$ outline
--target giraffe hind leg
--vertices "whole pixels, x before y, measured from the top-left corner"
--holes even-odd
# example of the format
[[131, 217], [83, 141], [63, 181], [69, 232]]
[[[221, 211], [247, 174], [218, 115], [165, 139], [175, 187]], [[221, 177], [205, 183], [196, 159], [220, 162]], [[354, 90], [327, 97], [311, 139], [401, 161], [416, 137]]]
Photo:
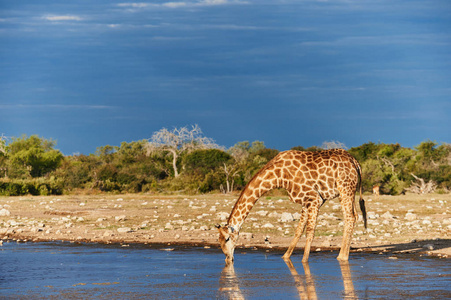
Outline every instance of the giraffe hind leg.
[[341, 261], [347, 261], [349, 257], [350, 247], [353, 232], [357, 217], [357, 214], [354, 203], [354, 196], [346, 196], [341, 199], [341, 202], [344, 219], [344, 228], [342, 244], [339, 255], [338, 255], [337, 259]]
[[311, 246], [314, 236], [317, 218], [319, 210], [319, 205], [313, 205], [309, 208], [308, 213], [308, 215], [306, 227], [306, 241], [303, 258], [302, 257], [302, 262], [305, 263], [308, 261]]
[[299, 223], [296, 229], [294, 237], [289, 246], [286, 252], [283, 256], [282, 258], [285, 260], [290, 260], [290, 258], [306, 226], [307, 220], [307, 210], [304, 206], [302, 209], [301, 216]]

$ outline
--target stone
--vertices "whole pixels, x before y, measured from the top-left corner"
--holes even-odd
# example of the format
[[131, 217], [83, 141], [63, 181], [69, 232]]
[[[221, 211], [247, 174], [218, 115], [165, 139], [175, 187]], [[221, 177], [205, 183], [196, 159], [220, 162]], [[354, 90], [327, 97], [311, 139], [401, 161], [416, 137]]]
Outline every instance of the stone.
[[411, 221], [415, 220], [417, 219], [417, 215], [410, 212], [408, 212], [407, 214], [406, 212], [405, 218], [406, 220]]
[[10, 211], [7, 210], [3, 208], [3, 209], [0, 210], [0, 216], [10, 216]]
[[388, 211], [381, 216], [381, 217], [385, 219], [392, 219], [393, 217], [393, 215]]
[[121, 216], [116, 216], [115, 219], [116, 222], [123, 221], [127, 220], [126, 219], [126, 216], [124, 215], [119, 215]]
[[216, 214], [217, 217], [222, 221], [228, 220], [226, 219], [229, 217], [229, 213], [225, 212], [220, 212]]
[[301, 213], [296, 212], [296, 213], [293, 214], [293, 218], [296, 220], [299, 220], [301, 217]]
[[425, 249], [430, 250], [434, 250], [434, 245], [432, 244], [427, 244], [422, 247]]
[[379, 216], [378, 215], [371, 211], [370, 210], [367, 214], [367, 218], [370, 219], [375, 219]]
[[280, 221], [283, 222], [290, 222], [294, 221], [293, 215], [290, 213], [285, 212], [281, 214], [281, 218]]
[[278, 218], [280, 216], [277, 212], [273, 212], [268, 215], [268, 216], [274, 218]]
[[262, 211], [258, 211], [255, 213], [261, 216], [266, 216], [268, 213], [268, 211], [266, 211], [260, 210]]
[[274, 228], [274, 225], [270, 223], [267, 223], [262, 226], [264, 228]]
[[125, 233], [132, 232], [132, 229], [129, 227], [121, 227], [123, 228], [119, 228], [116, 230], [120, 233]]

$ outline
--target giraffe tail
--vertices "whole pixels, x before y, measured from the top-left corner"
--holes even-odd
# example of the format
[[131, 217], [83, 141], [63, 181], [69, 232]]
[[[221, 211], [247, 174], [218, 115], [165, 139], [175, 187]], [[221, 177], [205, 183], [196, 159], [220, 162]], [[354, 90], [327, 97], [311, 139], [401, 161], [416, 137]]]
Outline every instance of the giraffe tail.
[[364, 226], [366, 230], [367, 227], [367, 217], [365, 203], [364, 199], [362, 197], [362, 191], [363, 187], [361, 175], [361, 169], [360, 164], [357, 163], [357, 171], [359, 178], [359, 201], [360, 209], [361, 209], [364, 222]]

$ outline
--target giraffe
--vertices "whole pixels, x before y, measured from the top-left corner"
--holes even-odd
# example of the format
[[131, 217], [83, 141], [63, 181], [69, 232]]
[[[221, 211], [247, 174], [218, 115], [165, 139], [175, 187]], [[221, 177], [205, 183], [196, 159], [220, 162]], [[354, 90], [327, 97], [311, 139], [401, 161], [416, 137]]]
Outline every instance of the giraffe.
[[358, 217], [356, 211], [354, 198], [357, 187], [360, 182], [360, 208], [363, 214], [364, 224], [366, 229], [366, 210], [362, 196], [361, 173], [361, 167], [357, 160], [342, 148], [313, 152], [289, 150], [280, 153], [269, 162], [250, 180], [241, 193], [232, 210], [226, 226], [215, 225], [219, 231], [219, 243], [225, 255], [227, 263], [233, 262], [233, 255], [241, 227], [256, 201], [265, 193], [274, 188], [286, 188], [291, 201], [302, 205], [301, 216], [293, 239], [283, 257], [285, 261], [289, 259], [305, 228], [306, 234], [306, 242], [302, 261], [307, 263], [314, 234], [319, 209], [326, 200], [335, 198], [339, 196], [344, 217], [344, 231], [341, 249], [337, 259], [343, 261], [347, 261], [349, 256], [350, 243], [354, 227]]

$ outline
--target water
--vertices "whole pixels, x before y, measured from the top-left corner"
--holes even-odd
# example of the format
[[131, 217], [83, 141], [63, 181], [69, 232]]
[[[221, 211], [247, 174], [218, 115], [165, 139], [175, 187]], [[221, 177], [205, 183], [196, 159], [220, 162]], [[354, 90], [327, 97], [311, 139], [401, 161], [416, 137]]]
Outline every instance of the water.
[[0, 247], [0, 298], [5, 299], [174, 299], [316, 299], [404, 299], [408, 298], [439, 299], [451, 298], [451, 268], [448, 260], [424, 257], [400, 256], [395, 260], [383, 255], [352, 253], [349, 263], [340, 264], [336, 259], [337, 253], [312, 253], [309, 264], [303, 265], [299, 253], [292, 258], [292, 265], [281, 260], [282, 253], [270, 253], [248, 250], [244, 252], [237, 249], [234, 266], [225, 266], [223, 253], [217, 249], [189, 248], [155, 248], [147, 246], [132, 246], [124, 248], [117, 245], [54, 243], [35, 243], [19, 244], [10, 242]]

